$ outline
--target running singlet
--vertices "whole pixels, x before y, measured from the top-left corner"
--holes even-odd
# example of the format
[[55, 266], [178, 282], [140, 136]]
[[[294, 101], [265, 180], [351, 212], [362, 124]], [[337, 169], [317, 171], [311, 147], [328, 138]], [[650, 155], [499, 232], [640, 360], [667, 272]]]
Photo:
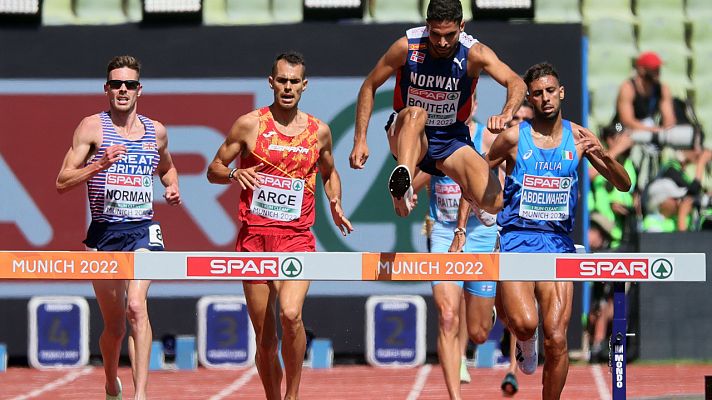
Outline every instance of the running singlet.
[[151, 120], [141, 115], [137, 116], [145, 129], [144, 135], [139, 140], [129, 140], [117, 134], [108, 112], [101, 112], [100, 116], [103, 136], [101, 145], [95, 155], [88, 160], [86, 165], [96, 162], [103, 157], [108, 147], [115, 144], [122, 144], [126, 146], [127, 152], [121, 159], [113, 164], [107, 169], [101, 171], [87, 181], [89, 202], [93, 222], [129, 222], [151, 220], [153, 216], [153, 176], [159, 161], [159, 157], [154, 126]]
[[[453, 180], [447, 176], [431, 176], [430, 183], [429, 216], [435, 223], [454, 224], [457, 222], [457, 217], [461, 193], [461, 187]], [[484, 125], [477, 123], [473, 142], [476, 150], [481, 154]], [[478, 219], [474, 216], [474, 211], [471, 211], [467, 226], [468, 233], [476, 226], [481, 224]]]
[[561, 144], [556, 148], [544, 149], [535, 146], [531, 134], [531, 125], [527, 122], [522, 122], [519, 126], [519, 140], [515, 167], [510, 175], [506, 177], [503, 195], [505, 204], [503, 210], [498, 214], [497, 221], [504, 231], [523, 229], [565, 234], [572, 233], [578, 192], [578, 182], [577, 169], [579, 162], [570, 122], [563, 119]]
[[239, 216], [240, 221], [249, 227], [260, 227], [284, 229], [300, 231], [309, 229], [315, 221], [314, 198], [318, 165], [318, 119], [308, 114], [308, 122], [305, 130], [292, 138], [277, 131], [269, 106], [259, 109], [259, 129], [254, 151], [247, 157], [241, 160], [240, 168], [248, 168], [264, 162], [264, 166], [258, 171], [260, 188], [242, 190], [240, 197]]
[[467, 76], [467, 56], [470, 48], [479, 41], [461, 31], [454, 55], [448, 58], [432, 57], [428, 51], [429, 42], [428, 38], [429, 34], [426, 27], [418, 27], [407, 30], [408, 51], [405, 65], [397, 71], [394, 95], [394, 110], [398, 112], [408, 106], [417, 106], [427, 110], [426, 133], [441, 132], [445, 131], [456, 135], [470, 135], [466, 124], [470, 117], [472, 102], [472, 95], [475, 90], [477, 80]]

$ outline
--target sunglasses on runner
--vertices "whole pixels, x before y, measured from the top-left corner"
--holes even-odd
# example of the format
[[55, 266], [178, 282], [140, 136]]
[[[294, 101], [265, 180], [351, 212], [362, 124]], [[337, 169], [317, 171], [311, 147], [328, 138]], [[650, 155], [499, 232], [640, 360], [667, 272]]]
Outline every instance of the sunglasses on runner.
[[135, 90], [140, 86], [140, 82], [137, 80], [109, 80], [108, 79], [107, 84], [111, 89], [119, 89], [124, 85], [125, 85], [127, 90]]

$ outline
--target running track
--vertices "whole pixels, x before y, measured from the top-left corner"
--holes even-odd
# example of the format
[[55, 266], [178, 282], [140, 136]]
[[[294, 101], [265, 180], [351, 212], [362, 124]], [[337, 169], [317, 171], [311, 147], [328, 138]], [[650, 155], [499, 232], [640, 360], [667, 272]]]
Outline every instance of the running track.
[[[368, 399], [429, 400], [448, 398], [439, 365], [426, 365], [416, 369], [379, 369], [363, 366], [339, 366], [326, 370], [304, 369], [302, 381], [301, 399], [341, 399], [345, 400]], [[196, 371], [163, 371], [150, 373], [149, 399], [217, 400], [224, 399], [263, 399], [261, 387], [254, 368], [224, 371], [200, 369]], [[97, 366], [61, 371], [39, 371], [27, 368], [11, 368], [6, 372], [0, 372], [0, 399], [103, 399], [103, 370]], [[633, 365], [628, 367], [628, 399], [704, 399], [704, 375], [712, 375], [712, 365], [689, 365], [643, 366]], [[567, 385], [562, 395], [563, 399], [610, 399], [610, 375], [606, 366], [575, 365], [570, 368]], [[463, 397], [467, 399], [490, 399], [503, 398], [498, 387], [505, 371], [488, 369], [470, 369], [473, 379], [472, 383], [463, 385]], [[520, 391], [514, 399], [540, 399], [541, 366], [534, 376], [520, 377]], [[121, 368], [120, 375], [125, 387], [124, 399], [131, 399], [132, 392], [129, 368]]]

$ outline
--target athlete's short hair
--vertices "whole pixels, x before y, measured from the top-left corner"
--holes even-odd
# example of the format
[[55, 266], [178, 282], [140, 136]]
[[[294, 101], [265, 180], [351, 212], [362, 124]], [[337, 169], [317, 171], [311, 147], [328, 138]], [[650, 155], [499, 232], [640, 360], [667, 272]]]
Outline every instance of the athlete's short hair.
[[125, 67], [135, 70], [140, 78], [141, 65], [140, 61], [136, 58], [132, 56], [128, 55], [114, 56], [109, 62], [107, 66], [107, 81], [109, 78], [110, 72], [113, 70]]
[[527, 87], [535, 80], [545, 76], [552, 76], [556, 78], [560, 82], [559, 76], [556, 70], [552, 64], [548, 62], [541, 62], [543, 63], [536, 64], [530, 67], [525, 73], [523, 79]]
[[463, 17], [462, 6], [460, 0], [431, 0], [427, 6], [426, 21], [453, 21], [458, 24], [462, 21]]
[[274, 77], [276, 70], [277, 63], [281, 60], [284, 60], [291, 65], [301, 65], [303, 70], [303, 78], [306, 74], [306, 64], [304, 56], [300, 53], [295, 51], [290, 51], [288, 52], [279, 54], [275, 59], [272, 68], [271, 76]]

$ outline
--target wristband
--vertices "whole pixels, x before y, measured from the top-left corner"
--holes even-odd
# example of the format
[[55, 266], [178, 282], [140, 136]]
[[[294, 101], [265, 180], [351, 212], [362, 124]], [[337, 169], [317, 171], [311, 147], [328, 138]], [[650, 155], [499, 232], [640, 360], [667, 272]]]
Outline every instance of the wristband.
[[238, 168], [233, 168], [230, 172], [228, 176], [228, 179], [231, 180], [235, 180], [234, 175]]
[[465, 228], [458, 227], [454, 229], [454, 233], [457, 234], [463, 234], [463, 236], [466, 232]]

